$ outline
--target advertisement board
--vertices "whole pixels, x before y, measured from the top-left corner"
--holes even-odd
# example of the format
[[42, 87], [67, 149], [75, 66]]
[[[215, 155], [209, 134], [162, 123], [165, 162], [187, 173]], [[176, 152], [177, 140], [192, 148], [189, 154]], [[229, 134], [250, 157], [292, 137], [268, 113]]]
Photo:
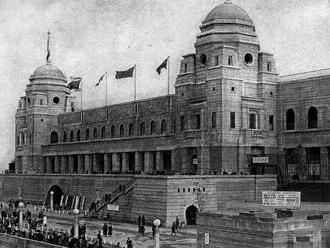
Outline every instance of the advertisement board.
[[265, 206], [283, 208], [298, 208], [300, 207], [301, 199], [301, 192], [285, 191], [263, 191], [262, 194], [262, 205]]
[[113, 204], [107, 204], [107, 210], [110, 211], [119, 211], [119, 205]]

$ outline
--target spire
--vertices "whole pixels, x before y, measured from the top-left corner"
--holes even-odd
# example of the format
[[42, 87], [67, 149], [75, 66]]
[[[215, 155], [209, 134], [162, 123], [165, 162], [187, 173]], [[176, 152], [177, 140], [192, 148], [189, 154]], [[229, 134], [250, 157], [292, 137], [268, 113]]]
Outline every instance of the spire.
[[47, 33], [48, 38], [47, 36], [47, 50], [46, 63], [49, 64], [50, 62], [50, 47], [49, 49], [50, 34], [51, 34], [49, 30]]

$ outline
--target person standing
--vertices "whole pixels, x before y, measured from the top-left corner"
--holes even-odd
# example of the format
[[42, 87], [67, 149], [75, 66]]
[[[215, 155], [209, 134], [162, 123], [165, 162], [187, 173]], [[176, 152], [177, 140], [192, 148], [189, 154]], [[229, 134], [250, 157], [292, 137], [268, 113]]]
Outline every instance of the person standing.
[[108, 227], [107, 223], [104, 223], [103, 228], [103, 236], [106, 237], [108, 232]]
[[113, 233], [112, 228], [113, 228], [111, 223], [109, 223], [108, 228], [108, 235], [111, 237]]
[[172, 225], [171, 231], [171, 235], [176, 235], [176, 222], [173, 222]]
[[180, 223], [178, 216], [176, 216], [176, 223], [175, 221], [176, 226], [176, 230], [178, 230]]
[[102, 248], [102, 239], [101, 232], [99, 229], [97, 237], [98, 243], [98, 247], [101, 248]]
[[132, 240], [128, 237], [127, 241], [126, 242], [127, 248], [133, 248], [133, 244]]

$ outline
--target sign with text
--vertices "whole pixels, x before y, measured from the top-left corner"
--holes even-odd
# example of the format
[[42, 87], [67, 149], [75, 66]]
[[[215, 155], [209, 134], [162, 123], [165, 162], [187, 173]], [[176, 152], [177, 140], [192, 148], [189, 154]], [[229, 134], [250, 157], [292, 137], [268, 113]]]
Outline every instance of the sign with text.
[[263, 191], [262, 194], [262, 205], [265, 206], [272, 207], [293, 208], [298, 208], [300, 207], [301, 199], [301, 192], [285, 191]]
[[209, 245], [209, 233], [205, 233], [205, 244]]
[[252, 163], [255, 164], [264, 164], [268, 163], [268, 157], [253, 157], [252, 159]]
[[107, 210], [110, 211], [119, 211], [119, 205], [111, 204], [107, 204]]

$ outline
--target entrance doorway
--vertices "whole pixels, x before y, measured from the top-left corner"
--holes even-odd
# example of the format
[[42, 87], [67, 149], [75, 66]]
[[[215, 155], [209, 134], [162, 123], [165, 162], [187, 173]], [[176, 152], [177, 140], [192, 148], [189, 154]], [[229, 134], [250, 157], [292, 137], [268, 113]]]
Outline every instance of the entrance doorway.
[[63, 194], [63, 192], [61, 188], [57, 185], [53, 185], [49, 190], [46, 197], [46, 202], [45, 200], [46, 205], [49, 205], [50, 203], [50, 192], [53, 191], [54, 193], [53, 197], [54, 205], [54, 206], [58, 206], [60, 205], [61, 197]]
[[198, 210], [196, 206], [192, 205], [188, 206], [190, 207], [187, 207], [185, 215], [186, 215], [186, 221], [187, 225], [196, 225], [197, 217]]

